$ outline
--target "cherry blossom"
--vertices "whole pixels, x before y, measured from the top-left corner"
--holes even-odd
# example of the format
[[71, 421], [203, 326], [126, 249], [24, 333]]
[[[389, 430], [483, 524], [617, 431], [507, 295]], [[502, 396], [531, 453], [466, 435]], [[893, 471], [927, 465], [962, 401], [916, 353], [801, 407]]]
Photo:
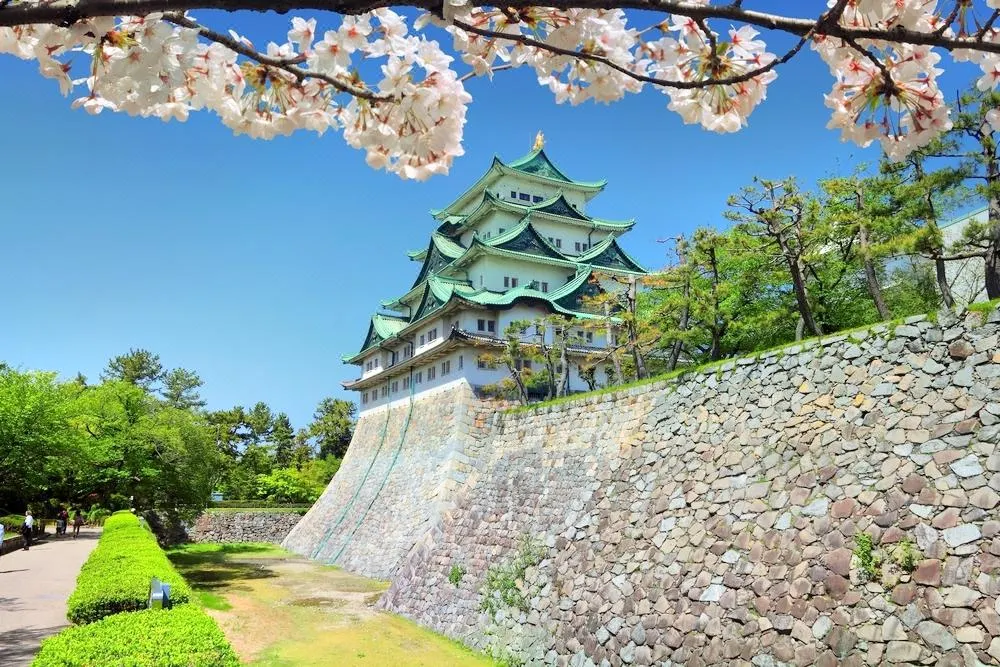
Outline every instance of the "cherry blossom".
[[[144, 15], [5, 23], [12, 12], [51, 11], [52, 3], [26, 0], [5, 7], [0, 26], [0, 53], [37, 62], [40, 75], [54, 80], [75, 107], [95, 115], [107, 111], [184, 122], [192, 112], [209, 111], [236, 133], [266, 139], [299, 131], [340, 131], [349, 145], [365, 151], [368, 164], [416, 180], [446, 172], [462, 151], [462, 138], [470, 96], [464, 83], [471, 77], [492, 77], [502, 70], [527, 67], [558, 103], [613, 102], [652, 86], [669, 96], [668, 107], [685, 121], [716, 132], [733, 132], [745, 127], [777, 77], [776, 69], [808, 43], [830, 69], [834, 84], [824, 99], [831, 112], [829, 127], [839, 130], [843, 138], [863, 146], [878, 142], [887, 155], [896, 160], [950, 128], [949, 112], [937, 83], [943, 53], [981, 67], [980, 89], [994, 89], [1000, 81], [1000, 28], [995, 27], [1000, 0], [843, 0], [828, 0], [827, 11], [806, 34], [778, 14], [761, 24], [794, 34], [799, 43], [781, 57], [770, 51], [755, 26], [739, 22], [742, 6], [708, 0], [666, 0], [670, 13], [653, 19], [614, 8], [482, 6], [468, 0], [444, 0], [414, 22], [386, 7], [321, 23], [316, 18], [293, 16], [283, 42], [258, 47], [237, 32], [217, 33], [188, 13], [155, 12]], [[434, 36], [449, 39], [448, 53]], [[1000, 125], [1000, 114], [992, 114], [987, 121]]]

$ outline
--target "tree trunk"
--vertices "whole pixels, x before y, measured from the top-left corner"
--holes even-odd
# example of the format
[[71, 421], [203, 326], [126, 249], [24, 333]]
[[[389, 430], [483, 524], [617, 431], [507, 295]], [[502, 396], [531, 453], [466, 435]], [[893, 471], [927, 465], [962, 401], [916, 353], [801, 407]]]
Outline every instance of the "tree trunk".
[[520, 401], [522, 405], [528, 405], [528, 396], [526, 387], [521, 377], [521, 371], [516, 368], [516, 366], [508, 366], [518, 391]]
[[627, 294], [627, 300], [630, 317], [631, 322], [627, 328], [629, 337], [629, 343], [632, 351], [636, 372], [636, 379], [641, 380], [648, 376], [639, 344], [636, 308], [636, 279], [633, 277], [629, 279]]
[[1000, 201], [991, 198], [989, 208], [989, 229], [987, 233], [988, 244], [985, 255], [985, 286], [988, 300], [1000, 298]]
[[809, 303], [804, 276], [801, 265], [800, 260], [791, 258], [786, 255], [791, 276], [796, 299], [801, 318], [804, 325], [805, 329], [814, 335], [821, 335], [822, 331], [819, 325], [815, 320]]
[[871, 257], [867, 226], [862, 222], [859, 226], [859, 242], [862, 254], [867, 288], [878, 312], [880, 319], [884, 321], [891, 318], [891, 313], [885, 301], [882, 289], [879, 283], [877, 273]]
[[606, 302], [604, 306], [606, 322], [606, 334], [607, 344], [610, 350], [614, 376], [612, 380], [612, 384], [620, 384], [622, 381], [622, 370], [620, 360], [616, 351], [617, 343], [614, 328], [611, 321], [610, 306]]
[[[678, 331], [682, 334], [687, 330], [690, 313], [690, 277], [685, 275], [683, 290], [683, 304], [678, 323]], [[676, 368], [683, 348], [683, 341], [679, 337], [672, 345], [668, 362], [667, 370], [672, 371]]]
[[720, 309], [719, 286], [720, 281], [717, 255], [714, 247], [708, 247], [707, 253], [712, 274], [712, 293], [713, 305], [711, 335], [712, 339], [709, 354], [711, 360], [716, 361], [722, 358], [721, 340], [726, 327], [725, 323], [720, 322]]
[[566, 345], [567, 341], [563, 340], [561, 344], [560, 359], [561, 371], [557, 389], [557, 397], [567, 396], [569, 388], [568, 383], [570, 370]]
[[935, 270], [936, 278], [942, 301], [945, 307], [952, 310], [954, 307], [954, 300], [947, 277], [945, 261], [938, 256], [934, 259], [935, 265]]

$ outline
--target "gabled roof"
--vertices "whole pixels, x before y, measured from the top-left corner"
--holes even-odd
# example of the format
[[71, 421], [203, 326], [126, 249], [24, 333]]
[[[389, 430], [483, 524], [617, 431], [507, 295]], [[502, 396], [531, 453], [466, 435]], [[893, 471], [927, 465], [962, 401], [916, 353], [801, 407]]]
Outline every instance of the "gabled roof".
[[610, 234], [605, 240], [595, 244], [587, 251], [576, 257], [576, 261], [606, 268], [617, 269], [628, 272], [641, 273], [648, 273], [648, 271], [622, 249], [614, 235]]
[[[573, 181], [552, 162], [543, 149], [536, 149], [524, 156], [506, 164], [506, 166], [521, 172], [547, 178], [553, 180], [558, 180], [568, 183], [585, 183]], [[603, 187], [606, 181], [591, 183], [587, 185]]]
[[407, 252], [407, 256], [412, 260], [417, 261], [423, 261], [432, 247], [436, 248], [438, 252], [447, 257], [454, 259], [461, 255], [466, 250], [463, 246], [449, 238], [441, 234], [434, 232], [431, 237], [431, 244], [425, 249]]
[[494, 156], [490, 166], [483, 176], [454, 201], [445, 208], [431, 211], [435, 218], [441, 220], [461, 209], [478, 193], [485, 190], [503, 175], [514, 175], [538, 182], [549, 187], [555, 186], [580, 192], [588, 199], [602, 190], [607, 184], [606, 180], [588, 182], [571, 179], [550, 160], [543, 150], [539, 149], [509, 163], [504, 163], [498, 156]]
[[424, 252], [423, 264], [411, 288], [420, 284], [431, 274], [436, 273], [466, 252], [466, 248], [436, 233], [432, 235], [428, 248]]
[[494, 210], [508, 211], [522, 216], [532, 214], [549, 217], [555, 220], [588, 227], [604, 231], [626, 232], [635, 225], [634, 219], [620, 220], [612, 220], [589, 216], [575, 209], [565, 198], [561, 191], [547, 200], [532, 204], [525, 204], [501, 199], [488, 191], [483, 193], [479, 204], [473, 211], [461, 216], [452, 216], [440, 224], [436, 233], [450, 237], [454, 237], [469, 227], [484, 215]]
[[360, 352], [363, 352], [383, 341], [392, 338], [407, 326], [407, 320], [404, 318], [380, 314], [375, 314], [371, 319], [369, 328]]

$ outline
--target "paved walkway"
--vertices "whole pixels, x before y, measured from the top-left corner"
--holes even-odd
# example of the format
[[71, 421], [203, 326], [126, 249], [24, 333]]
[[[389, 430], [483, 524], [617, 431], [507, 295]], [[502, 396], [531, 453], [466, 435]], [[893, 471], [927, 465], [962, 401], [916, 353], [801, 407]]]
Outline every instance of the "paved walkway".
[[20, 550], [0, 556], [0, 664], [4, 667], [19, 667], [29, 665], [42, 639], [56, 633], [68, 624], [66, 617], [66, 601], [73, 589], [81, 566], [96, 545], [99, 531], [83, 529], [78, 539], [48, 537], [47, 541], [32, 546], [28, 551]]

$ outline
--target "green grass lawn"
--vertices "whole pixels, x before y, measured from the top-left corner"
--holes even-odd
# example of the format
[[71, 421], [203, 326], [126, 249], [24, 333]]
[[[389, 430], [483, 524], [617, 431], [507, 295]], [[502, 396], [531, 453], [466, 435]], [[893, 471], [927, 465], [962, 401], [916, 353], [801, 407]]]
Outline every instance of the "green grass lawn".
[[170, 550], [167, 555], [193, 588], [197, 602], [214, 616], [244, 662], [257, 667], [357, 666], [476, 667], [495, 665], [491, 659], [398, 616], [380, 611], [372, 607], [389, 583], [357, 576], [332, 566], [322, 565], [289, 553], [271, 544], [190, 544]]

